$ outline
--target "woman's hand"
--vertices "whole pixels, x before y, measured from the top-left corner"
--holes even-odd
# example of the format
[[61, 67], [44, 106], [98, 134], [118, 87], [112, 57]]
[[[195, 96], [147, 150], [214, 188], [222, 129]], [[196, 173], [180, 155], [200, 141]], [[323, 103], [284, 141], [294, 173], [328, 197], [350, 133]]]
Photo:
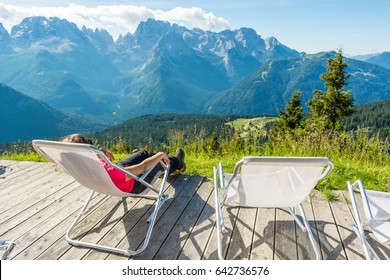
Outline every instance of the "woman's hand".
[[167, 154], [163, 153], [164, 152], [160, 152], [156, 154], [159, 155], [159, 159], [166, 165], [167, 165], [171, 162], [170, 161]]

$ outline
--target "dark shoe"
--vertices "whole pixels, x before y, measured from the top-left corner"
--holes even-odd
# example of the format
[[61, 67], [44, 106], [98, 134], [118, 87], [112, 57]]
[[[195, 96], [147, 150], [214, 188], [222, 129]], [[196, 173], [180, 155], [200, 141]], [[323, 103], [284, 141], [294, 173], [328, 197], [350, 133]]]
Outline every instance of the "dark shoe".
[[183, 150], [180, 148], [176, 150], [176, 155], [179, 161], [178, 170], [181, 172], [185, 172], [186, 168], [186, 165], [184, 161], [185, 154]]

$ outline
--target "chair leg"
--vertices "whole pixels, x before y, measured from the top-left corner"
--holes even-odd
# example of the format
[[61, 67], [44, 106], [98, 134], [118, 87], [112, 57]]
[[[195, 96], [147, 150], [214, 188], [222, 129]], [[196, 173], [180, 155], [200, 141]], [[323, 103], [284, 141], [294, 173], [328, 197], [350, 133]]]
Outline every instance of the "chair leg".
[[355, 224], [353, 224], [352, 227], [355, 233], [359, 239], [362, 245], [364, 251], [365, 257], [366, 255], [366, 260], [376, 260], [376, 258], [369, 247], [364, 231], [361, 233], [358, 226]]
[[307, 231], [313, 248], [315, 252], [316, 258], [318, 260], [322, 259], [321, 258], [320, 252], [318, 248], [318, 245], [315, 239], [310, 226], [307, 219], [304, 209], [302, 205], [303, 204], [299, 204], [299, 208], [302, 216], [305, 227]]
[[293, 217], [297, 223], [299, 227], [300, 227], [302, 231], [306, 232], [307, 230], [305, 226], [306, 225], [303, 225], [301, 221], [296, 214], [294, 210], [290, 207], [287, 208], [289, 212]]
[[[362, 220], [360, 216], [358, 208], [354, 191], [354, 187], [348, 180], [347, 184], [352, 206], [356, 224], [353, 224], [352, 227], [363, 247], [364, 253], [366, 257], [367, 260], [373, 260], [376, 258], [370, 250], [368, 246], [364, 230]], [[363, 203], [365, 203], [364, 199], [363, 198]]]
[[222, 211], [219, 199], [218, 188], [218, 171], [216, 167], [214, 167], [214, 185], [215, 189], [214, 193], [215, 201], [216, 226], [217, 226], [216, 232], [217, 232], [218, 257], [220, 260], [224, 260], [223, 253], [222, 238], [222, 234], [225, 229], [223, 222]]

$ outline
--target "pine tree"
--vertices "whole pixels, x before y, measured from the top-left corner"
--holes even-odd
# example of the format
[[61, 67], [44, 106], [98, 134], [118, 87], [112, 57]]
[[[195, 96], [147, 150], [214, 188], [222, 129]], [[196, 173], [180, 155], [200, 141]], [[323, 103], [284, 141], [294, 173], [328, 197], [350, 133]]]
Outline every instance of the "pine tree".
[[279, 120], [277, 124], [281, 129], [288, 130], [293, 130], [297, 128], [302, 127], [302, 114], [301, 97], [302, 94], [300, 90], [295, 90], [291, 98], [286, 107], [285, 112], [280, 112]]
[[214, 131], [210, 139], [210, 151], [212, 156], [217, 156], [215, 155], [220, 154], [220, 146], [219, 137], [217, 133], [217, 132]]
[[320, 76], [325, 82], [325, 86], [328, 91], [314, 90], [314, 96], [307, 104], [312, 112], [312, 117], [315, 123], [324, 129], [340, 129], [343, 118], [351, 115], [356, 111], [353, 107], [353, 99], [350, 94], [350, 91], [345, 91], [344, 88], [347, 84], [346, 80], [350, 77], [345, 70], [348, 64], [347, 61], [343, 61], [342, 50], [338, 50], [336, 58], [329, 58], [327, 61], [327, 67], [328, 71]]

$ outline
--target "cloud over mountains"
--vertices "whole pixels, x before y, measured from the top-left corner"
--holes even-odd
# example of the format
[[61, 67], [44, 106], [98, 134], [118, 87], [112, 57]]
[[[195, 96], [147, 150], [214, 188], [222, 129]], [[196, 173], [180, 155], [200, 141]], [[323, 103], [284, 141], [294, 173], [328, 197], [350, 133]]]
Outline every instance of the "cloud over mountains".
[[132, 33], [135, 31], [140, 22], [152, 18], [182, 25], [190, 29], [197, 27], [204, 30], [220, 31], [232, 28], [228, 21], [202, 9], [197, 7], [189, 8], [183, 8], [179, 7], [165, 11], [157, 9], [150, 9], [144, 6], [124, 5], [102, 5], [94, 7], [87, 7], [83, 5], [71, 4], [65, 7], [34, 7], [28, 8], [20, 6], [5, 4], [0, 1], [0, 21], [8, 31], [16, 24], [18, 24], [24, 18], [34, 16], [56, 17], [68, 20], [75, 23], [80, 28], [83, 26], [93, 29], [105, 29], [116, 38], [121, 34]]

